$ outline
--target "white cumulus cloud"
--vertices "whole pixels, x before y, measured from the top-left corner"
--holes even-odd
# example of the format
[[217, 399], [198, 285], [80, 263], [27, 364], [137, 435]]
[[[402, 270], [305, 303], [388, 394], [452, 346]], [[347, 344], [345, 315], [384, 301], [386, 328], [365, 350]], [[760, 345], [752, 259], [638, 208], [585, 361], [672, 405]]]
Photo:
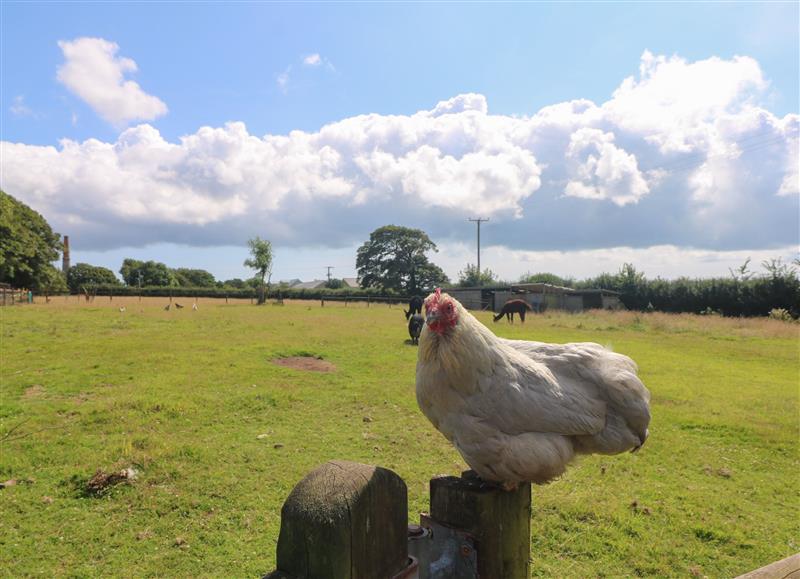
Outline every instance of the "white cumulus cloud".
[[65, 140], [53, 147], [2, 142], [3, 189], [36, 207], [60, 230], [97, 249], [165, 242], [201, 245], [234, 245], [257, 233], [280, 245], [343, 247], [362, 242], [373, 228], [392, 222], [425, 229], [437, 242], [472, 240], [473, 229], [465, 226], [467, 217], [490, 217], [485, 242], [515, 250], [580, 250], [609, 247], [681, 246], [714, 251], [784, 247], [797, 241], [800, 195], [797, 184], [798, 114], [777, 117], [761, 104], [766, 82], [757, 63], [748, 57], [691, 62], [644, 53], [638, 78], [625, 79], [605, 103], [578, 100], [547, 106], [528, 118], [491, 114], [488, 100], [481, 94], [461, 94], [410, 115], [359, 115], [331, 123], [314, 132], [293, 131], [286, 135], [252, 135], [242, 121], [201, 129], [174, 142], [167, 141], [154, 127], [144, 124], [124, 130], [114, 142]]
[[127, 79], [126, 75], [137, 72], [136, 62], [129, 58], [117, 56], [119, 45], [101, 38], [82, 37], [71, 41], [58, 41], [66, 61], [58, 68], [57, 79], [72, 92], [84, 101], [103, 119], [116, 126], [123, 126], [132, 121], [141, 120], [152, 120], [167, 113], [167, 105], [158, 98], [148, 94], [134, 81]]
[[322, 63], [322, 59], [320, 55], [316, 53], [306, 56], [303, 60], [303, 64], [310, 66], [318, 66]]
[[566, 160], [572, 175], [577, 178], [568, 182], [565, 191], [565, 195], [595, 199], [609, 199], [619, 205], [634, 203], [649, 192], [649, 186], [638, 168], [636, 157], [615, 146], [613, 134], [590, 128], [580, 128], [572, 134], [566, 152]]

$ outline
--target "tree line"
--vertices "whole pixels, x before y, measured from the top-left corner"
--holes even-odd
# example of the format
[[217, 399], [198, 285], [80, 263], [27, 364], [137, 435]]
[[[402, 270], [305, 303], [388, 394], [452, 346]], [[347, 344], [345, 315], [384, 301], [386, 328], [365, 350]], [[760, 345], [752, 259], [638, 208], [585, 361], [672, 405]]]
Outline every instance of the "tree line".
[[[258, 296], [260, 304], [269, 296], [321, 297], [326, 295], [357, 296], [406, 296], [422, 294], [434, 288], [451, 286], [450, 280], [441, 268], [430, 261], [428, 254], [438, 252], [437, 246], [423, 230], [393, 225], [377, 228], [357, 251], [356, 266], [361, 289], [343, 288], [342, 280], [330, 279], [324, 289], [292, 291], [280, 284], [272, 290], [271, 277], [273, 251], [270, 241], [256, 237], [248, 241], [250, 256], [243, 264], [256, 272], [252, 278], [220, 280], [204, 269], [172, 268], [161, 262], [125, 258], [119, 271], [122, 281], [108, 268], [81, 263], [72, 266], [65, 277], [53, 264], [63, 249], [60, 234], [54, 233], [42, 215], [0, 190], [0, 281], [42, 293], [82, 292], [89, 289], [94, 292], [122, 294], [163, 295], [166, 289], [176, 295], [218, 296], [238, 294], [242, 297]], [[777, 259], [762, 262], [762, 272], [752, 272], [748, 261], [725, 277], [700, 279], [680, 278], [673, 280], [649, 279], [631, 264], [624, 264], [618, 273], [606, 273], [580, 281], [547, 273], [526, 274], [516, 283], [539, 282], [574, 288], [600, 288], [618, 292], [627, 309], [674, 312], [717, 313], [728, 316], [764, 316], [776, 308], [784, 309], [795, 318], [800, 317], [800, 282], [797, 259], [790, 265]], [[501, 281], [489, 268], [479, 271], [475, 265], [469, 264], [459, 274], [455, 286], [468, 287], [513, 284]]]
[[125, 258], [119, 271], [122, 281], [110, 269], [85, 263], [78, 263], [71, 267], [67, 274], [67, 286], [72, 293], [80, 292], [84, 289], [96, 286], [121, 287], [125, 286], [133, 288], [145, 287], [176, 288], [210, 288], [255, 289], [260, 285], [260, 279], [256, 276], [245, 280], [238, 278], [218, 281], [213, 274], [203, 269], [183, 268], [171, 268], [162, 262], [137, 260], [130, 258]]

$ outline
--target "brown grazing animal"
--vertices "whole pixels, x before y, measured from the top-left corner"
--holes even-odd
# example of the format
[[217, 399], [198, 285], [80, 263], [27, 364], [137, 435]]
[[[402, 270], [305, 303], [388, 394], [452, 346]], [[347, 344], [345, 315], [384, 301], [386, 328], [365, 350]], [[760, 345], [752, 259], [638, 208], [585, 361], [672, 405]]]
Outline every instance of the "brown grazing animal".
[[545, 483], [562, 474], [576, 454], [615, 454], [639, 449], [648, 437], [650, 393], [637, 376], [637, 368], [633, 360], [594, 343], [553, 344], [498, 338], [456, 300], [438, 290], [425, 300], [426, 324], [420, 337], [416, 379], [416, 394], [419, 407], [431, 422], [456, 448], [470, 467], [483, 479], [501, 484], [507, 490], [522, 482]]
[[513, 299], [507, 301], [503, 306], [500, 312], [493, 318], [495, 323], [498, 321], [505, 315], [510, 323], [513, 323], [515, 313], [519, 314], [523, 324], [525, 321], [525, 316], [527, 311], [532, 311], [531, 306], [525, 301], [521, 299]]

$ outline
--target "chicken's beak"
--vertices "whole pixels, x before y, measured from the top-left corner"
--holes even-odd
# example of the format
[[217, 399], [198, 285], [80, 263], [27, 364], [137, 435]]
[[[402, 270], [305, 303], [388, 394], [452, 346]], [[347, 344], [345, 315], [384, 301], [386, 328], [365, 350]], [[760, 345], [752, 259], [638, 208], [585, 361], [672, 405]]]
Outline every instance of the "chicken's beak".
[[429, 310], [426, 314], [426, 322], [429, 326], [434, 323], [440, 319], [440, 315], [438, 311], [439, 310]]

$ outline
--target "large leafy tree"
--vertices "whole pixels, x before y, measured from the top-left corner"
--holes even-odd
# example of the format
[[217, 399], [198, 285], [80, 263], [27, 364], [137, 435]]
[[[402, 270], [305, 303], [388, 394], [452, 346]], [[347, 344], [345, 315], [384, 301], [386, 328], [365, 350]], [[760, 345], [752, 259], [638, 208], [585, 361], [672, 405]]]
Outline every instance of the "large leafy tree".
[[575, 285], [575, 281], [571, 278], [564, 278], [552, 273], [546, 272], [541, 272], [539, 273], [527, 273], [520, 278], [520, 283], [542, 283], [564, 287], [572, 287]]
[[216, 286], [216, 280], [213, 274], [202, 269], [178, 268], [173, 270], [173, 272], [180, 286], [195, 287], [212, 287]]
[[123, 262], [120, 272], [126, 285], [131, 286], [137, 286], [141, 283], [142, 286], [177, 286], [178, 282], [172, 270], [162, 263], [153, 261], [143, 261], [127, 258]]
[[342, 289], [345, 285], [343, 280], [338, 278], [332, 278], [325, 282], [325, 288], [330, 289]]
[[80, 292], [81, 288], [94, 285], [120, 285], [120, 282], [111, 270], [103, 267], [90, 265], [85, 263], [78, 263], [69, 269], [67, 276], [67, 281], [70, 291], [75, 292]]
[[268, 284], [271, 277], [272, 269], [273, 254], [271, 242], [257, 236], [247, 241], [250, 249], [251, 257], [244, 261], [244, 265], [253, 269], [256, 271], [256, 277], [260, 280], [258, 304], [263, 304], [266, 300], [267, 293], [265, 284]]
[[43, 275], [35, 288], [38, 292], [48, 294], [60, 294], [69, 292], [65, 277], [62, 271], [53, 266], [45, 269]]
[[426, 252], [437, 251], [436, 246], [424, 231], [395, 225], [387, 225], [377, 229], [370, 234], [370, 239], [358, 249], [356, 265], [361, 286], [365, 288], [372, 287], [397, 291], [411, 295], [450, 282], [442, 269], [429, 261]]
[[64, 288], [63, 278], [51, 262], [57, 260], [63, 248], [59, 233], [54, 233], [44, 218], [36, 211], [4, 192], [0, 189], [0, 282], [8, 283], [15, 287], [28, 288], [39, 291], [56, 291]]
[[480, 272], [475, 264], [467, 264], [466, 268], [458, 273], [459, 276], [458, 285], [462, 287], [472, 287], [490, 285], [497, 281], [497, 277], [490, 269], [486, 268], [481, 272]]
[[223, 287], [232, 287], [238, 289], [242, 289], [248, 286], [245, 281], [239, 278], [232, 278], [234, 279], [225, 280], [223, 283]]

